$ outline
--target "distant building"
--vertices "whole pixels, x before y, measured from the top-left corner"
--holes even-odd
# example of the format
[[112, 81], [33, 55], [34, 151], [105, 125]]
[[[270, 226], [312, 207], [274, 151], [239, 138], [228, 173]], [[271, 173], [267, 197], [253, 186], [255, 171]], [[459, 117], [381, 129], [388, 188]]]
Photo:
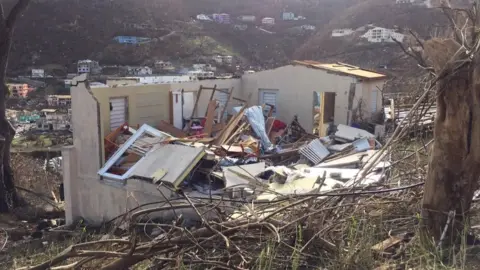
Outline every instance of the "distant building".
[[151, 68], [147, 66], [139, 67], [132, 67], [128, 66], [127, 68], [127, 72], [129, 75], [144, 76], [148, 75], [152, 75], [153, 72]]
[[295, 20], [295, 14], [292, 12], [283, 12], [282, 15], [282, 20], [287, 21], [291, 20]]
[[58, 106], [68, 106], [68, 108], [71, 104], [71, 96], [69, 95], [48, 95], [47, 98], [47, 102], [49, 106], [57, 107]]
[[37, 129], [42, 130], [68, 130], [70, 127], [70, 121], [71, 115], [66, 112], [62, 112], [56, 109], [43, 109], [40, 113], [40, 119], [37, 120]]
[[121, 44], [137, 44], [146, 43], [151, 41], [151, 38], [146, 37], [128, 36], [118, 36], [114, 37], [114, 40]]
[[301, 29], [307, 31], [312, 31], [316, 30], [316, 27], [312, 25], [303, 25], [302, 24]]
[[191, 70], [193, 71], [189, 71], [188, 74], [189, 76], [194, 77], [200, 79], [214, 78], [215, 77], [214, 72], [210, 71], [198, 70]]
[[202, 21], [212, 21], [212, 19], [206, 15], [204, 14], [200, 14], [196, 16], [196, 19]]
[[176, 69], [175, 68], [171, 62], [167, 61], [156, 61], [155, 64], [155, 68], [168, 71], [172, 71]]
[[237, 17], [238, 20], [244, 22], [255, 22], [256, 20], [256, 16], [252, 15], [244, 15]]
[[266, 17], [262, 19], [261, 23], [263, 24], [270, 25], [274, 25], [275, 23], [275, 19], [270, 17]]
[[373, 43], [386, 42], [396, 42], [393, 40], [396, 40], [400, 42], [402, 42], [404, 38], [404, 34], [397, 33], [392, 29], [383, 28], [379, 27], [375, 27], [367, 31], [362, 37], [367, 39], [368, 41]]
[[220, 55], [214, 55], [212, 58], [212, 60], [219, 64], [222, 64], [223, 62], [223, 57]]
[[332, 32], [331, 36], [333, 37], [337, 37], [346, 36], [353, 34], [355, 31], [352, 29], [334, 29]]
[[244, 24], [236, 24], [235, 26], [234, 24], [234, 29], [240, 31], [244, 31], [248, 29], [248, 25]]
[[101, 68], [98, 62], [96, 61], [90, 60], [86, 59], [88, 60], [81, 60], [77, 62], [77, 71], [79, 74], [83, 73], [100, 74], [101, 72]]
[[9, 90], [12, 97], [17, 97], [23, 98], [27, 97], [30, 92], [33, 91], [33, 88], [31, 88], [27, 85], [29, 84], [7, 84], [7, 86]]
[[223, 62], [227, 64], [231, 64], [233, 61], [233, 57], [231, 56], [222, 56]]
[[229, 14], [225, 13], [220, 13], [222, 14], [212, 14], [213, 20], [218, 23], [223, 24], [229, 24], [231, 23], [231, 19]]
[[45, 78], [45, 73], [44, 69], [32, 69], [31, 73], [32, 71], [31, 77], [34, 78]]
[[396, 0], [396, 4], [400, 4], [398, 5], [405, 4], [409, 4], [418, 6], [422, 6], [430, 8], [434, 6], [432, 6], [432, 1], [430, 0]]
[[193, 70], [211, 71], [215, 72], [217, 68], [214, 66], [210, 64], [193, 64], [192, 66]]

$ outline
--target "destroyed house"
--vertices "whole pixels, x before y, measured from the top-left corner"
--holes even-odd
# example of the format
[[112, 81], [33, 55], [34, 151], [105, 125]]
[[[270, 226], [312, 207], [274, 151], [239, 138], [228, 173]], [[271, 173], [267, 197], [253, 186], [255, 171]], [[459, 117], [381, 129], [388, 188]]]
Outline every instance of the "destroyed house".
[[[216, 160], [217, 155], [198, 140], [202, 139], [217, 145], [217, 149], [223, 149], [223, 144], [232, 143], [232, 138], [240, 139], [242, 133], [236, 133], [236, 128], [250, 126], [261, 142], [246, 138], [253, 152], [249, 152], [249, 158], [257, 159], [261, 151], [271, 151], [275, 140], [281, 139], [280, 135], [272, 135], [277, 120], [296, 127], [305, 134], [312, 133], [314, 125], [315, 108], [320, 108], [321, 114], [339, 124], [350, 125], [355, 111], [361, 109], [365, 118], [381, 108], [381, 90], [385, 79], [384, 75], [343, 64], [322, 64], [310, 61], [303, 61], [275, 69], [245, 75], [240, 79], [209, 80], [188, 82], [151, 84], [105, 85], [89, 85], [87, 74], [76, 77], [72, 83], [72, 110], [73, 146], [65, 147], [62, 152], [67, 224], [81, 218], [95, 224], [116, 217], [128, 209], [147, 203], [163, 201], [167, 198], [177, 198], [176, 190], [197, 171], [198, 164]], [[305, 149], [305, 154], [315, 161], [323, 160], [321, 153], [311, 153]], [[234, 151], [241, 155], [246, 154], [244, 146], [221, 151]], [[320, 96], [319, 106], [313, 102], [315, 95]], [[358, 136], [352, 136], [345, 143], [353, 142]], [[310, 138], [319, 138], [317, 134], [306, 136]], [[188, 119], [194, 119], [196, 124], [192, 124]], [[187, 131], [191, 137], [185, 139]]]

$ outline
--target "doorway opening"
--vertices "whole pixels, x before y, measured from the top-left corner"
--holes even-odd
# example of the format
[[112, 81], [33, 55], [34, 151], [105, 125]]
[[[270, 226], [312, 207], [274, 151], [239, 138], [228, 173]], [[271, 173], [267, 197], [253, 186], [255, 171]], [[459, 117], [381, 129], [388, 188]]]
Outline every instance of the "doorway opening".
[[313, 108], [312, 112], [313, 120], [313, 133], [317, 134], [321, 137], [327, 136], [327, 130], [330, 124], [334, 124], [335, 100], [336, 92], [325, 92], [313, 91]]

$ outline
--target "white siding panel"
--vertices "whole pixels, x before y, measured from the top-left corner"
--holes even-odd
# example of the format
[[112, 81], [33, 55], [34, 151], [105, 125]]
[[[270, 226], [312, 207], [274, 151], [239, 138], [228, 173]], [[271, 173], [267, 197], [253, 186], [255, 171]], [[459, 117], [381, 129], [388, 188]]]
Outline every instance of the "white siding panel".
[[110, 101], [112, 108], [111, 106], [110, 117], [110, 130], [114, 130], [121, 126], [122, 124], [126, 122], [126, 98], [121, 97], [123, 98], [111, 98]]

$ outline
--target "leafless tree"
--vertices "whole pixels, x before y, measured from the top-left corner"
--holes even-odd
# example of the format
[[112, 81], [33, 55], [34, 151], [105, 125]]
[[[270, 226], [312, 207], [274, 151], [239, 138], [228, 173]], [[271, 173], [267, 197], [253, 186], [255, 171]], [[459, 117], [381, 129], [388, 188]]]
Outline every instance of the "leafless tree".
[[434, 132], [435, 139], [430, 157], [422, 205], [422, 231], [423, 239], [429, 242], [433, 239], [439, 244], [451, 245], [460, 239], [464, 235], [473, 194], [477, 187], [480, 174], [480, 35], [478, 29], [480, 23], [479, 0], [475, 1], [470, 9], [453, 9], [448, 1], [442, 2], [442, 8], [444, 13], [450, 21], [450, 36], [446, 38], [434, 38], [423, 43], [419, 38], [415, 39], [422, 51], [413, 51], [402, 46], [405, 52], [417, 60], [419, 65], [431, 74], [432, 78], [431, 86], [427, 91], [436, 90], [436, 99], [437, 107]]
[[8, 60], [16, 21], [27, 7], [30, 1], [31, 0], [18, 0], [13, 6], [8, 14], [4, 13], [3, 0], [0, 0], [0, 159], [1, 163], [0, 168], [0, 212], [7, 212], [18, 203], [18, 198], [15, 191], [13, 175], [11, 167], [10, 146], [15, 134], [15, 130], [6, 118], [6, 101], [9, 92], [5, 82], [6, 82], [6, 73], [8, 65]]

